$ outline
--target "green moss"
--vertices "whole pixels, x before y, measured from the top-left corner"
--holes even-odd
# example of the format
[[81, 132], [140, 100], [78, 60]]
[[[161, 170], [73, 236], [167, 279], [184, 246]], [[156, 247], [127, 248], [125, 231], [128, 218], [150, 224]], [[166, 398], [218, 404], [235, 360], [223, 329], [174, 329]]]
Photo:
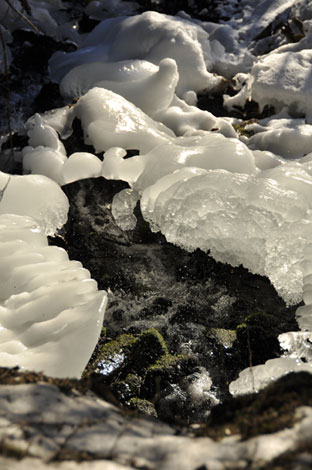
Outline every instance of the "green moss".
[[192, 373], [198, 364], [194, 357], [181, 355], [176, 356], [169, 354], [165, 340], [157, 329], [152, 328], [142, 332], [138, 337], [128, 334], [124, 334], [113, 340], [104, 344], [100, 347], [95, 361], [88, 371], [89, 377], [93, 380], [97, 379], [97, 388], [101, 389], [101, 379], [105, 389], [109, 388], [116, 400], [124, 406], [133, 406], [133, 399], [146, 400], [155, 399], [155, 403], [160, 396], [159, 391], [171, 383], [178, 383], [181, 378]]
[[246, 129], [246, 126], [250, 124], [252, 124], [258, 122], [258, 120], [254, 118], [247, 120], [233, 125], [233, 126], [235, 130], [239, 135], [243, 135], [249, 137], [253, 136], [255, 131]]
[[231, 330], [220, 328], [211, 328], [209, 331], [218, 341], [220, 343], [225, 347], [230, 348], [233, 344], [237, 337], [237, 333], [235, 330]]
[[102, 373], [109, 368], [113, 368], [112, 369], [113, 374], [121, 368], [122, 368], [123, 362], [122, 358], [127, 356], [130, 352], [132, 348], [136, 341], [136, 339], [133, 335], [125, 334], [120, 336], [116, 339], [105, 343], [105, 344], [100, 347], [97, 353], [96, 358], [94, 358], [93, 363], [89, 365], [87, 373], [89, 374], [93, 372]]
[[168, 354], [164, 355], [148, 368], [144, 382], [142, 386], [141, 391], [146, 398], [150, 399], [156, 403], [160, 395], [161, 390], [163, 390], [170, 384], [175, 383], [179, 383], [180, 379], [194, 372], [198, 364], [195, 357], [186, 355], [173, 355]]
[[262, 329], [265, 331], [269, 328], [276, 327], [278, 320], [272, 315], [262, 312], [255, 312], [246, 316], [241, 324], [237, 325], [236, 329], [238, 330], [241, 328], [246, 328], [247, 326], [251, 328], [253, 327], [257, 327]]
[[137, 398], [132, 398], [129, 403], [129, 407], [131, 408], [152, 416], [157, 417], [157, 414], [154, 406], [153, 403], [145, 399]]

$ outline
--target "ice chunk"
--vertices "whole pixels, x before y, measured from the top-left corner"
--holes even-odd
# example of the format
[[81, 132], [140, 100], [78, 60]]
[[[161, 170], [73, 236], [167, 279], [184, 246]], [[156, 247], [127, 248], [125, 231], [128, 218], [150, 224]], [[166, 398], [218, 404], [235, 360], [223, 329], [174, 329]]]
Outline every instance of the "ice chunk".
[[255, 150], [254, 149], [253, 154], [255, 159], [255, 163], [257, 167], [261, 170], [264, 170], [276, 167], [280, 165], [285, 163], [285, 160], [282, 158], [269, 151]]
[[52, 148], [48, 147], [39, 146], [35, 148], [29, 147], [25, 147], [22, 152], [23, 154], [23, 166], [24, 172], [28, 173], [29, 172], [35, 174], [43, 175], [48, 177], [60, 184], [63, 184], [63, 167], [64, 163], [67, 159], [66, 155]]
[[[305, 248], [309, 243], [312, 232], [311, 212], [308, 208], [308, 182], [299, 182], [295, 181], [286, 184], [283, 178], [283, 173], [269, 173], [267, 178], [258, 176], [228, 172], [224, 170], [203, 170], [198, 174], [189, 167], [159, 179], [144, 191], [141, 200], [141, 208], [144, 218], [149, 221], [154, 230], [160, 230], [169, 241], [191, 251], [197, 248], [210, 252], [215, 259], [235, 266], [242, 264], [252, 272], [268, 276], [279, 294], [289, 303], [299, 302], [302, 298], [303, 278], [301, 264]], [[192, 173], [191, 177], [186, 175], [186, 170]], [[287, 164], [279, 168], [286, 170]]]
[[138, 149], [144, 152], [148, 151], [161, 143], [171, 141], [175, 135], [168, 128], [161, 124], [154, 121], [135, 106], [116, 93], [102, 88], [93, 88], [81, 97], [75, 107], [75, 114], [81, 121], [84, 132], [85, 142], [94, 145], [96, 152], [105, 151], [114, 146], [124, 147], [126, 149]]
[[61, 154], [66, 155], [66, 152], [64, 146], [60, 140], [58, 134], [55, 129], [45, 122], [42, 116], [37, 113], [31, 118], [26, 122], [27, 133], [29, 140], [28, 142], [30, 147], [36, 147], [40, 146], [49, 147]]
[[61, 377], [75, 377], [79, 378], [92, 353], [100, 334], [107, 297], [105, 292], [97, 290], [97, 283], [91, 279], [88, 271], [82, 268], [81, 264], [75, 261], [70, 261], [65, 251], [57, 247], [47, 246], [47, 240], [38, 224], [31, 218], [10, 214], [0, 215], [0, 225], [1, 229], [0, 246], [0, 365], [9, 367], [18, 366], [25, 369], [40, 371], [52, 376]]
[[236, 133], [230, 122], [225, 119], [217, 118], [209, 112], [198, 109], [197, 107], [189, 104], [175, 96], [174, 97], [169, 107], [156, 114], [155, 118], [174, 131], [177, 136], [190, 135], [204, 135], [204, 131], [208, 131], [212, 130], [217, 131], [227, 137], [236, 137]]
[[273, 382], [275, 380], [291, 372], [295, 372], [306, 371], [312, 374], [312, 364], [306, 363], [298, 359], [287, 357], [280, 357], [282, 358], [270, 359], [264, 364], [258, 365], [251, 368], [244, 369], [236, 380], [231, 382], [229, 388], [230, 393], [235, 396], [248, 393], [256, 392]]
[[58, 228], [61, 228], [67, 220], [67, 216], [69, 207], [68, 199], [56, 182], [42, 175], [9, 175], [0, 171], [0, 185], [2, 193], [2, 197], [0, 201], [0, 214], [4, 214], [9, 213], [32, 217], [39, 225], [46, 235], [54, 235]]
[[124, 189], [115, 195], [113, 199], [112, 206], [112, 214], [118, 226], [123, 230], [132, 230], [135, 228], [137, 220], [133, 212], [139, 199], [139, 196], [137, 192], [130, 189]]
[[83, 179], [97, 177], [101, 176], [102, 170], [102, 162], [96, 155], [86, 152], [76, 152], [71, 155], [64, 163], [62, 173], [63, 184], [71, 183], [72, 182]]
[[287, 158], [301, 157], [310, 152], [312, 148], [312, 126], [303, 122], [303, 119], [284, 119], [273, 119], [269, 121], [267, 127], [257, 130], [256, 126], [248, 126], [248, 130], [255, 130], [256, 134], [248, 139], [248, 146], [253, 149], [266, 150]]
[[312, 357], [312, 350], [311, 346], [312, 340], [312, 332], [307, 332], [297, 331], [295, 332], [291, 332], [280, 334], [278, 338], [281, 346], [285, 351], [285, 355], [288, 357], [301, 359], [311, 363]]
[[129, 82], [143, 80], [156, 73], [160, 69], [156, 65], [144, 60], [127, 60], [112, 62], [91, 62], [83, 63], [70, 70], [60, 82], [60, 93], [67, 99], [72, 99], [83, 95], [90, 89], [94, 87], [99, 82], [105, 80], [108, 82]]

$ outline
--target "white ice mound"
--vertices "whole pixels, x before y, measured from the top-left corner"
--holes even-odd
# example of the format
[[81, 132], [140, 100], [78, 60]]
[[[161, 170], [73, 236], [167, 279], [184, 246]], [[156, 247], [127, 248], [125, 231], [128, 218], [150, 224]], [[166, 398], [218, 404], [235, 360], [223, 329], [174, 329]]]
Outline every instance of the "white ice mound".
[[[182, 18], [170, 16], [150, 11], [136, 16], [113, 18], [102, 21], [87, 37], [83, 43], [81, 48], [74, 52], [66, 54], [55, 54], [50, 61], [50, 73], [53, 80], [58, 82], [73, 68], [85, 63], [98, 62], [114, 62], [128, 60], [142, 59], [158, 65], [163, 58], [171, 58], [176, 61], [180, 77], [177, 88], [177, 92], [180, 97], [189, 90], [198, 91], [206, 88], [210, 89], [220, 82], [207, 69], [211, 69], [213, 59], [207, 33], [201, 26]], [[107, 79], [104, 75], [103, 80]]]
[[303, 282], [302, 261], [305, 256], [305, 248], [309, 245], [312, 232], [312, 214], [310, 206], [312, 177], [303, 171], [296, 172], [290, 163], [279, 167], [264, 171], [259, 175], [250, 175], [219, 170], [207, 170], [191, 167], [184, 168], [161, 178], [144, 190], [141, 199], [141, 209], [143, 216], [150, 224], [153, 230], [160, 230], [168, 241], [192, 251], [198, 248], [210, 252], [215, 259], [235, 266], [242, 264], [252, 272], [267, 276], [283, 299], [288, 303], [296, 303], [302, 300]]
[[0, 171], [0, 214], [4, 214], [8, 213], [32, 217], [39, 225], [46, 235], [54, 235], [59, 227], [60, 228], [66, 223], [69, 206], [68, 199], [56, 182], [44, 176], [38, 175], [10, 175]]
[[248, 130], [252, 130], [256, 134], [248, 139], [248, 146], [252, 149], [267, 150], [286, 158], [295, 158], [302, 157], [312, 151], [312, 125], [306, 124], [304, 119], [296, 119], [282, 118], [278, 119], [270, 118], [248, 126]]
[[272, 53], [259, 60], [253, 67], [251, 71], [249, 85], [249, 94], [251, 98], [257, 102], [262, 110], [266, 104], [274, 106], [277, 112], [287, 105], [291, 113], [300, 113], [307, 116], [310, 120], [312, 105], [312, 78], [311, 74], [312, 58], [312, 50], [303, 50], [296, 52], [288, 52]]
[[235, 396], [248, 393], [257, 392], [279, 378], [291, 372], [299, 372], [304, 371], [312, 373], [312, 363], [306, 363], [298, 359], [287, 357], [280, 357], [282, 358], [268, 360], [265, 364], [258, 365], [251, 368], [247, 368], [240, 372], [238, 379], [232, 382], [229, 387], [230, 393]]
[[[86, 152], [76, 152], [72, 154], [67, 158], [66, 151], [55, 129], [47, 123], [43, 116], [37, 114], [29, 119], [27, 123], [29, 142], [29, 146], [23, 148], [22, 152], [23, 158], [23, 168], [25, 173], [29, 173], [46, 176], [61, 185], [67, 184], [76, 180], [100, 176], [102, 169], [102, 163], [100, 159], [93, 154]], [[67, 110], [55, 110], [56, 117], [51, 115], [48, 120], [51, 124], [57, 125], [61, 132], [65, 128], [71, 125], [71, 108]], [[60, 123], [64, 120], [64, 124]]]
[[174, 138], [173, 132], [163, 125], [155, 121], [134, 105], [119, 95], [109, 90], [101, 88], [92, 88], [82, 97], [78, 101], [74, 109], [76, 117], [80, 118], [84, 134], [85, 143], [92, 144], [97, 152], [101, 151], [105, 151], [112, 147], [117, 146], [127, 149], [137, 149], [143, 152], [146, 152], [163, 142], [168, 142]]
[[96, 85], [100, 81], [106, 80], [112, 82], [129, 82], [147, 79], [158, 71], [158, 67], [150, 62], [143, 60], [135, 59], [133, 60], [125, 60], [113, 62], [91, 62], [83, 63], [71, 69], [60, 82], [60, 92], [64, 98], [71, 99], [81, 96]]
[[253, 153], [242, 143], [236, 139], [226, 138], [220, 134], [211, 132], [201, 136], [180, 137], [173, 142], [167, 142], [159, 145], [146, 154], [135, 156], [129, 159], [123, 159], [125, 152], [111, 149], [105, 153], [103, 165], [103, 176], [109, 179], [118, 179], [125, 180], [138, 191], [140, 192], [164, 176], [184, 167], [195, 167], [207, 169], [224, 169], [233, 172], [239, 172], [249, 174], [256, 174], [258, 171], [255, 164]]
[[[125, 80], [121, 80], [118, 74], [107, 79], [104, 72], [101, 77], [95, 77], [93, 69], [93, 64], [88, 64], [75, 68], [65, 76], [60, 85], [60, 92], [64, 97], [72, 99], [85, 93], [92, 87], [99, 87], [111, 90], [122, 96], [152, 117], [158, 113], [168, 108], [172, 101], [179, 77], [175, 60], [167, 58], [160, 61], [158, 68], [154, 66], [155, 70], [147, 76], [139, 77], [131, 80], [128, 76]], [[97, 71], [101, 68], [105, 69], [105, 64], [97, 64]], [[117, 70], [119, 62], [118, 61], [115, 65]]]
[[90, 278], [90, 273], [78, 262], [69, 260], [66, 252], [58, 247], [48, 246], [47, 240], [40, 227], [32, 218], [7, 214], [0, 217], [0, 365], [10, 367], [18, 366], [25, 369], [40, 371], [52, 376], [61, 377], [80, 377], [93, 351], [101, 330], [107, 298], [106, 292], [97, 290], [97, 283]]

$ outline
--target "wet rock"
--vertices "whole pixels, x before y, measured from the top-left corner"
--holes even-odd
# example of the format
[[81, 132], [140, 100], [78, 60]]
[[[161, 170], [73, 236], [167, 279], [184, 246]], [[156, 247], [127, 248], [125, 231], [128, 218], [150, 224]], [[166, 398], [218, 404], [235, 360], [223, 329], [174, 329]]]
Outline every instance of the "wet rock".
[[[182, 379], [198, 372], [198, 367], [203, 368], [212, 379], [214, 393], [218, 399], [228, 396], [228, 383], [238, 376], [239, 371], [253, 363], [262, 362], [263, 358], [275, 357], [279, 350], [277, 339], [279, 333], [298, 329], [294, 317], [295, 307], [287, 308], [266, 278], [252, 275], [242, 267], [236, 268], [218, 263], [200, 250], [189, 253], [166, 242], [162, 235], [151, 233], [147, 224], [143, 221], [138, 206], [136, 213], [138, 220], [136, 228], [132, 231], [123, 232], [116, 224], [111, 213], [111, 200], [117, 192], [126, 187], [125, 183], [97, 178], [71, 183], [63, 188], [70, 199], [70, 216], [63, 235], [71, 258], [80, 260], [98, 282], [100, 287], [109, 290], [109, 303], [104, 323], [105, 329], [101, 341], [107, 344], [107, 338], [115, 339], [123, 335], [132, 335], [137, 339], [143, 331], [155, 328], [164, 339], [169, 355], [176, 357], [180, 355], [192, 358], [187, 368], [173, 378], [161, 378], [161, 393], [155, 404], [156, 387], [147, 386], [151, 372], [141, 375], [144, 385], [137, 396], [128, 395], [127, 385], [119, 384], [118, 393], [130, 399], [135, 397], [153, 402], [158, 414], [171, 422], [173, 416], [178, 415], [188, 423], [205, 415], [211, 407], [213, 401], [202, 402], [196, 411], [191, 403], [186, 385], [181, 386]], [[144, 360], [152, 367], [153, 361], [147, 361], [149, 356], [145, 353], [124, 369], [117, 356], [116, 373], [123, 381], [128, 374], [137, 375], [140, 369], [146, 371]], [[231, 342], [225, 341], [217, 331], [222, 329], [233, 337]], [[170, 405], [160, 405], [159, 399], [170, 400]], [[176, 407], [175, 403], [185, 403]]]
[[[183, 470], [213, 469], [226, 470], [237, 468], [244, 469], [271, 469], [286, 468], [291, 470], [308, 468], [311, 461], [312, 413], [310, 393], [312, 380], [310, 374], [291, 374], [263, 390], [257, 395], [237, 398], [215, 408], [209, 424], [197, 424], [188, 429], [168, 426], [153, 418], [130, 411], [126, 412], [99, 398], [87, 389], [82, 393], [74, 388], [65, 394], [58, 387], [57, 380], [41, 376], [42, 383], [25, 383], [33, 374], [15, 372], [11, 378], [9, 370], [0, 370], [0, 467], [10, 470], [26, 470], [30, 468], [48, 470], [98, 470], [102, 468], [109, 470], [159, 469], [166, 470], [178, 469]], [[214, 439], [209, 437], [215, 430]], [[238, 432], [243, 432], [243, 440]], [[272, 419], [275, 412], [277, 418]]]

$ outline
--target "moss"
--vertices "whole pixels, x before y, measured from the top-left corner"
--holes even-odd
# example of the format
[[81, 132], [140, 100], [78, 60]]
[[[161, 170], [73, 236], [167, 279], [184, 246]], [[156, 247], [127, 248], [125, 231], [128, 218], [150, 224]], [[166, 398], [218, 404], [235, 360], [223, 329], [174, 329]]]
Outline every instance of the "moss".
[[101, 395], [108, 396], [110, 401], [119, 403], [127, 407], [133, 407], [133, 400], [145, 400], [157, 402], [160, 396], [160, 390], [164, 390], [169, 384], [178, 383], [184, 377], [194, 372], [199, 363], [193, 356], [180, 355], [176, 356], [169, 354], [165, 340], [157, 329], [152, 328], [142, 332], [136, 337], [130, 334], [124, 334], [115, 339], [105, 343], [98, 349], [98, 353], [93, 365], [88, 368], [88, 376], [94, 383], [94, 390]]
[[137, 398], [132, 398], [129, 403], [129, 407], [132, 409], [137, 410], [144, 413], [152, 416], [157, 417], [157, 414], [154, 406], [153, 403], [145, 399]]
[[198, 363], [195, 357], [186, 355], [173, 355], [167, 354], [163, 356], [148, 368], [144, 382], [142, 386], [141, 392], [146, 398], [151, 399], [154, 403], [158, 400], [161, 390], [163, 390], [170, 384], [175, 383], [179, 383], [180, 379], [194, 372], [194, 371], [198, 365]]
[[[88, 374], [94, 371], [98, 373], [103, 373], [108, 369], [112, 368], [112, 373], [114, 373], [122, 367], [123, 361], [120, 359], [124, 356], [130, 353], [131, 350], [137, 339], [132, 335], [128, 334], [123, 334], [125, 335], [120, 335], [117, 339], [109, 341], [102, 346], [98, 352], [95, 360], [93, 364], [88, 369]], [[110, 375], [106, 373], [106, 371], [105, 374]]]
[[235, 130], [239, 135], [243, 135], [249, 137], [253, 136], [255, 131], [246, 129], [246, 126], [258, 122], [258, 120], [254, 118], [251, 119], [247, 120], [246, 120], [239, 123], [233, 125], [233, 126]]
[[221, 328], [211, 328], [209, 331], [218, 341], [220, 343], [225, 347], [228, 348], [232, 347], [233, 344], [237, 337], [237, 332], [234, 330], [225, 329]]
[[168, 349], [164, 339], [160, 333], [154, 328], [152, 328], [142, 332], [138, 338], [134, 346], [132, 353], [134, 370], [146, 369], [152, 364], [160, 358], [168, 354]]

